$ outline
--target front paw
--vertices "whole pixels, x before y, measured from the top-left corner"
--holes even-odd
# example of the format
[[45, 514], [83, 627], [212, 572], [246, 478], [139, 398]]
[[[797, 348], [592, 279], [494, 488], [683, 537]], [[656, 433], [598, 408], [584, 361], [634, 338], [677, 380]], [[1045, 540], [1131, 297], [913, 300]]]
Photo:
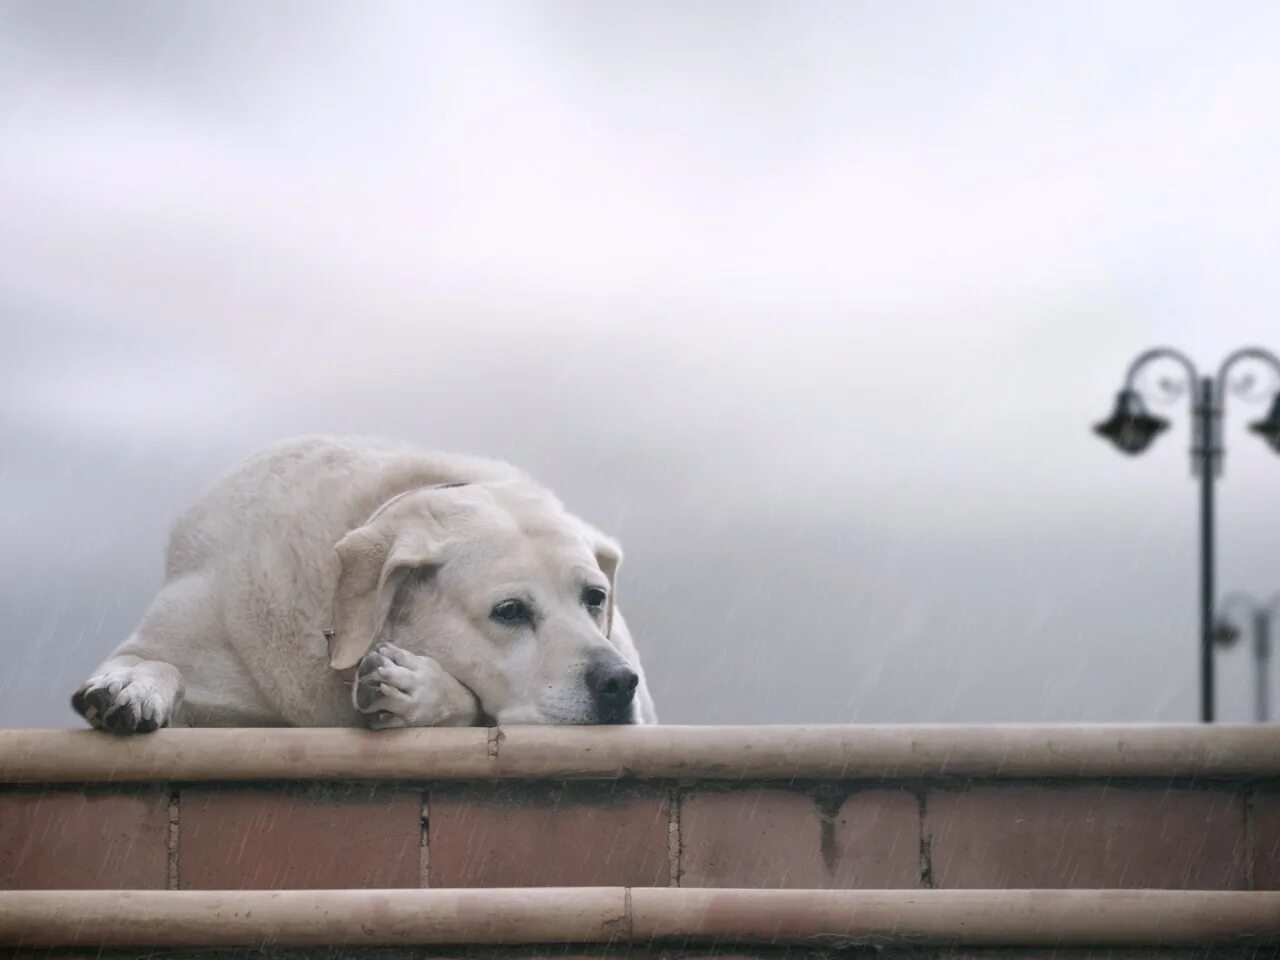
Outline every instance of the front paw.
[[353, 703], [357, 711], [365, 715], [368, 725], [377, 730], [411, 726], [465, 725], [471, 723], [478, 709], [474, 696], [433, 658], [412, 653], [390, 644], [382, 643], [371, 650], [360, 662], [353, 691]]
[[129, 670], [107, 671], [91, 678], [78, 688], [72, 698], [72, 705], [93, 727], [117, 734], [146, 733], [167, 725], [171, 718], [173, 705], [159, 684], [151, 678]]

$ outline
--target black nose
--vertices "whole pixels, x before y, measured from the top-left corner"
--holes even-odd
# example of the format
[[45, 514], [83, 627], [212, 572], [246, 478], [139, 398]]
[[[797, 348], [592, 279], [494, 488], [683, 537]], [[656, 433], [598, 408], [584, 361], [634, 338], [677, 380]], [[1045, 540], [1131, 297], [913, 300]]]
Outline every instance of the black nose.
[[639, 679], [638, 675], [624, 662], [617, 660], [601, 660], [591, 665], [584, 676], [594, 702], [599, 723], [629, 722], [632, 704]]

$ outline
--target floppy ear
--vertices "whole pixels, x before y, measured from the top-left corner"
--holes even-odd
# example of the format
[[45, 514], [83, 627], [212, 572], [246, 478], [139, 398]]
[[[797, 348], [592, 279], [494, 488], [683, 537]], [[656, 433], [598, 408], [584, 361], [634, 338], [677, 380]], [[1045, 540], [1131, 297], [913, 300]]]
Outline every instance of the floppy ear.
[[623, 554], [619, 543], [590, 525], [582, 522], [598, 565], [608, 580], [610, 586], [605, 618], [605, 634], [608, 638], [611, 634], [615, 602], [617, 572], [623, 558]]
[[337, 671], [352, 668], [367, 651], [382, 631], [397, 588], [411, 570], [440, 562], [440, 543], [422, 529], [402, 531], [387, 517], [344, 535], [335, 548], [339, 563], [339, 571], [334, 598], [333, 633], [329, 640], [330, 666]]

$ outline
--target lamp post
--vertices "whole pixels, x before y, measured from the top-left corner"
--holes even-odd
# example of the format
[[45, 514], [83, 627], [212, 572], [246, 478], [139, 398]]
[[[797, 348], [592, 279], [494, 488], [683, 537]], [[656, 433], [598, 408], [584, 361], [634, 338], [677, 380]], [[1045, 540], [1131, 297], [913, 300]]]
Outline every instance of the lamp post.
[[1246, 619], [1252, 627], [1255, 668], [1255, 721], [1265, 723], [1271, 720], [1269, 697], [1272, 624], [1280, 613], [1280, 593], [1264, 603], [1242, 593], [1235, 593], [1228, 596], [1219, 607], [1219, 614], [1215, 627], [1215, 639], [1220, 646], [1231, 646], [1239, 639], [1241, 631], [1236, 623]]
[[[1232, 372], [1241, 362], [1254, 361], [1270, 366], [1280, 385], [1280, 359], [1265, 349], [1250, 347], [1235, 351], [1222, 362], [1216, 377], [1201, 377], [1192, 361], [1184, 353], [1164, 347], [1145, 351], [1131, 362], [1111, 416], [1094, 427], [1095, 432], [1112, 442], [1122, 453], [1140, 455], [1170, 423], [1148, 411], [1137, 378], [1152, 363], [1169, 359], [1180, 366], [1186, 381], [1164, 378], [1157, 384], [1165, 396], [1172, 398], [1188, 393], [1193, 430], [1191, 453], [1193, 475], [1200, 480], [1200, 637], [1201, 659], [1201, 721], [1212, 722], [1214, 718], [1213, 642], [1214, 636], [1214, 483], [1221, 472], [1223, 455], [1223, 417], [1227, 390], [1244, 398], [1259, 399], [1252, 376], [1230, 380]], [[1280, 454], [1280, 389], [1276, 390], [1268, 415], [1249, 427]]]

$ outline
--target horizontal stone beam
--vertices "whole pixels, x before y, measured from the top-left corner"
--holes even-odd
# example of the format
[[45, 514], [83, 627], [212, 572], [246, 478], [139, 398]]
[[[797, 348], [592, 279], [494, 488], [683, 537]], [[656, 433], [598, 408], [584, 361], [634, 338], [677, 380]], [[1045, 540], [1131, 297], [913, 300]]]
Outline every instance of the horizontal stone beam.
[[0, 893], [0, 945], [45, 948], [65, 947], [376, 946], [401, 945], [687, 942], [794, 944], [944, 944], [998, 946], [1180, 946], [1234, 942], [1252, 945], [1280, 941], [1280, 893], [1024, 890], [939, 891], [689, 890], [600, 887], [583, 889], [405, 890], [146, 892], [25, 891]]
[[162, 781], [575, 779], [824, 780], [919, 778], [1043, 778], [1068, 777], [1157, 778], [1260, 778], [1280, 776], [1280, 725], [1098, 725], [864, 726], [639, 727], [518, 727], [401, 730], [375, 733], [352, 729], [176, 729], [122, 739], [90, 731], [0, 730], [0, 783]]

